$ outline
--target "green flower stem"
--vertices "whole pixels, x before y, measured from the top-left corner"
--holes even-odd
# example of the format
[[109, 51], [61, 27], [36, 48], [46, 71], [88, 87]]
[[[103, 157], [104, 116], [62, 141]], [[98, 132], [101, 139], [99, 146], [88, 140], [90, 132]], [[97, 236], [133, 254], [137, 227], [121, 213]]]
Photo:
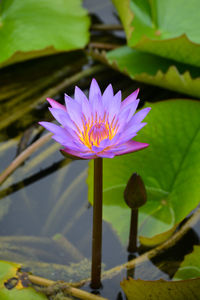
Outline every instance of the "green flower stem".
[[102, 158], [96, 158], [98, 159], [94, 159], [94, 192], [93, 213], [93, 228], [92, 249], [92, 259], [91, 280], [91, 286], [94, 290], [100, 288], [101, 284], [101, 268], [102, 246], [102, 176], [103, 162]]
[[137, 251], [137, 238], [138, 222], [138, 209], [131, 209], [131, 218], [130, 227], [129, 240], [129, 244], [127, 250], [132, 253]]

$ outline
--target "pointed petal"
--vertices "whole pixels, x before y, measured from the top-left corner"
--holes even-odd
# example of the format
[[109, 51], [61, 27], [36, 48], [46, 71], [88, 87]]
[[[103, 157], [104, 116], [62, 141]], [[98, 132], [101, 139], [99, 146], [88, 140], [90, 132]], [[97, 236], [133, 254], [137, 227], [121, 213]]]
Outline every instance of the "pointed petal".
[[119, 133], [123, 131], [127, 124], [127, 120], [128, 120], [130, 114], [130, 110], [125, 110], [121, 112], [120, 113], [118, 116], [118, 126], [119, 124], [118, 130], [117, 132]]
[[39, 124], [54, 134], [55, 135], [51, 137], [54, 139], [62, 145], [66, 146], [66, 145], [75, 147], [74, 141], [78, 141], [78, 137], [75, 136], [77, 135], [72, 136], [68, 131], [61, 127], [49, 122], [39, 122]]
[[121, 91], [117, 91], [119, 92], [111, 99], [110, 100], [109, 106], [107, 107], [108, 113], [108, 119], [110, 123], [111, 123], [114, 117], [117, 117], [120, 112], [121, 102]]
[[69, 102], [73, 102], [75, 100], [73, 99], [65, 93], [64, 96], [66, 108], [67, 108], [67, 106]]
[[75, 100], [81, 104], [87, 102], [88, 102], [88, 100], [86, 96], [81, 89], [77, 86], [75, 86], [74, 100]]
[[140, 111], [135, 114], [128, 125], [132, 126], [133, 122], [134, 124], [142, 122], [143, 118], [144, 119], [151, 109], [150, 107], [142, 109]]
[[129, 132], [129, 133], [122, 135], [122, 133], [119, 139], [116, 143], [117, 147], [118, 146], [127, 142], [128, 141], [130, 141], [132, 139], [136, 136], [137, 136], [137, 134], [132, 132]]
[[53, 133], [53, 134], [64, 135], [65, 133], [65, 132], [64, 128], [61, 127], [52, 123], [43, 121], [44, 122], [40, 122], [38, 123], [49, 131]]
[[73, 139], [72, 137], [67, 135], [68, 134], [55, 134], [52, 136], [52, 140], [53, 139], [57, 142], [63, 146], [73, 148], [74, 146]]
[[102, 101], [103, 107], [106, 107], [106, 105], [110, 100], [111, 99], [113, 98], [113, 89], [111, 84], [109, 84], [105, 90], [102, 96]]
[[91, 107], [90, 103], [84, 93], [82, 92], [80, 88], [76, 86], [75, 89], [75, 96], [74, 94], [75, 99], [81, 106], [83, 115], [84, 115], [86, 119], [90, 119], [91, 117]]
[[102, 140], [99, 145], [99, 147], [103, 149], [111, 145], [112, 144], [114, 144], [111, 142], [113, 141], [108, 138], [107, 138], [103, 140]]
[[81, 131], [83, 128], [82, 118], [83, 116], [82, 111], [81, 104], [80, 104], [67, 95], [65, 93], [65, 100], [68, 114], [71, 119], [78, 127]]
[[135, 152], [143, 149], [149, 146], [149, 144], [137, 142], [138, 141], [131, 141], [133, 140], [129, 141], [125, 143], [126, 147], [126, 149], [118, 151], [119, 152], [115, 152], [115, 156], [116, 155], [118, 156], [123, 154]]
[[75, 125], [69, 116], [67, 112], [56, 108], [49, 108], [49, 109], [51, 113], [58, 122], [66, 128], [70, 128], [74, 130], [75, 131], [77, 131], [77, 129]]
[[75, 151], [69, 148], [65, 148], [63, 149], [62, 150], [62, 151], [67, 153], [73, 156], [85, 159], [91, 159], [96, 158], [96, 157], [95, 153], [89, 152], [85, 153], [87, 152], [83, 153], [78, 151]]
[[121, 134], [120, 138], [118, 143], [123, 143], [127, 141], [128, 141], [136, 136], [138, 131], [142, 129], [147, 123], [140, 123], [135, 125], [134, 125], [131, 127], [130, 127], [122, 133]]
[[66, 111], [66, 107], [63, 105], [59, 103], [53, 99], [49, 98], [45, 99], [48, 101], [52, 108], [55, 108], [60, 109]]
[[135, 100], [127, 105], [122, 109], [121, 110], [120, 114], [122, 114], [127, 111], [129, 112], [128, 117], [127, 115], [126, 123], [128, 123], [133, 116], [138, 106], [140, 100], [138, 99], [136, 100]]
[[124, 108], [127, 104], [128, 105], [137, 99], [138, 93], [139, 93], [139, 89], [136, 90], [131, 94], [122, 102], [122, 106], [120, 107]]
[[108, 152], [102, 152], [95, 154], [99, 157], [106, 158], [114, 158], [115, 154], [110, 151], [106, 151]]
[[69, 158], [73, 160], [82, 160], [85, 159], [77, 156], [75, 156], [66, 152], [62, 149], [60, 149], [60, 152], [64, 157]]
[[101, 98], [101, 92], [98, 84], [97, 81], [93, 78], [90, 86], [89, 93], [89, 101], [92, 103], [96, 101], [100, 98]]

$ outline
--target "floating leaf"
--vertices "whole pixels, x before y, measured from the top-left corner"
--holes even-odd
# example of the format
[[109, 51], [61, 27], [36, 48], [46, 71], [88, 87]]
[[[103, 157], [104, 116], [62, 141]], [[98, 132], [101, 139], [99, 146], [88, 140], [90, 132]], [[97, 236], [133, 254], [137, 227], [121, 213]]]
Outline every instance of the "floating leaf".
[[135, 80], [165, 88], [187, 94], [193, 96], [200, 97], [200, 83], [199, 68], [197, 68], [187, 65], [173, 62], [173, 61], [150, 54], [141, 52], [130, 48], [126, 46], [124, 46], [109, 52], [106, 54], [104, 53], [100, 56], [97, 52], [93, 56], [112, 66], [115, 69], [127, 75], [131, 78]]
[[0, 4], [0, 42], [1, 46], [0, 59], [0, 66], [4, 66], [15, 62], [40, 56], [45, 55], [53, 54], [57, 52], [66, 51], [82, 48], [87, 44], [89, 36], [88, 28], [89, 26], [89, 19], [86, 14], [86, 12], [81, 6], [81, 0], [57, 0], [56, 2], [53, 0], [43, 0], [39, 1], [29, 0], [17, 0], [9, 1], [3, 0]]
[[175, 274], [173, 278], [173, 279], [177, 280], [184, 279], [189, 279], [193, 278], [200, 277], [200, 259], [199, 261], [200, 253], [200, 246], [194, 246], [194, 248], [193, 252], [185, 256], [184, 260], [181, 264], [178, 270]]
[[200, 278], [188, 280], [173, 282], [161, 280], [155, 281], [144, 281], [139, 279], [137, 280], [130, 278], [128, 280], [124, 280], [121, 282], [121, 286], [126, 295], [129, 300], [149, 300], [156, 299], [169, 300], [167, 299], [176, 300], [185, 299], [194, 300], [199, 299], [200, 289]]
[[192, 0], [189, 2], [186, 0], [167, 0], [169, 1], [159, 0], [150, 1], [146, 0], [142, 1], [138, 0], [127, 0], [123, 1], [117, 0], [113, 0], [125, 29], [129, 46], [133, 47], [140, 50], [176, 60], [185, 63], [200, 66], [200, 38], [199, 31], [200, 21], [199, 16], [200, 2], [197, 0]]
[[28, 300], [26, 299], [33, 300], [47, 300], [47, 297], [44, 295], [35, 291], [33, 288], [29, 287], [24, 287], [20, 279], [17, 274], [18, 269], [21, 267], [20, 265], [15, 263], [3, 261], [0, 261], [0, 299], [3, 300]]
[[[130, 210], [123, 199], [123, 193], [129, 178], [133, 172], [137, 172], [142, 178], [145, 184], [147, 191], [147, 203], [139, 209], [139, 233], [141, 241], [146, 244], [155, 244], [160, 242], [171, 234], [178, 223], [182, 221], [199, 203], [199, 199], [200, 187], [199, 183], [200, 173], [200, 154], [199, 150], [200, 138], [200, 104], [198, 101], [177, 99], [151, 104], [152, 110], [146, 118], [147, 126], [144, 127], [136, 140], [151, 144], [147, 149], [134, 153], [117, 157], [113, 159], [104, 159], [104, 183], [103, 181], [104, 220], [110, 222], [124, 244], [128, 242], [128, 235], [130, 215]], [[89, 187], [89, 201], [92, 202], [93, 196], [93, 163], [90, 162], [88, 181]]]

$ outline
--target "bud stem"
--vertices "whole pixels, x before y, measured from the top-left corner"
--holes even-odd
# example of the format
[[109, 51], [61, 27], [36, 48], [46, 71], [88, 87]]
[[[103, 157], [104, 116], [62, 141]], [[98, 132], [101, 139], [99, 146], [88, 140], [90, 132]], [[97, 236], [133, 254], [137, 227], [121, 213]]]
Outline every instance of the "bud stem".
[[132, 253], [137, 251], [137, 238], [138, 222], [138, 209], [131, 209], [131, 220], [130, 225], [129, 242], [128, 248], [127, 250]]

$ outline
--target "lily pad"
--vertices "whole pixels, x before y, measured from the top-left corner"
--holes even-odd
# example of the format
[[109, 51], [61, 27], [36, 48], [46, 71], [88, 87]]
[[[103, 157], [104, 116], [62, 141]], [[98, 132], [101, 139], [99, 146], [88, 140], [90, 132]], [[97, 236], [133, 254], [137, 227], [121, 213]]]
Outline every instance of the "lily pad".
[[200, 253], [200, 246], [194, 246], [194, 248], [193, 252], [185, 256], [184, 260], [181, 264], [178, 270], [175, 274], [173, 278], [173, 279], [177, 280], [184, 279], [188, 279], [193, 278], [200, 277], [200, 259], [199, 261]]
[[[134, 153], [117, 157], [113, 159], [104, 159], [103, 184], [103, 193], [104, 209], [103, 214], [104, 220], [111, 223], [113, 228], [117, 233], [123, 243], [127, 245], [130, 222], [130, 210], [123, 199], [123, 193], [127, 183], [131, 175], [136, 172], [141, 176], [145, 184], [147, 191], [147, 202], [139, 211], [139, 231], [140, 239], [143, 243], [153, 245], [162, 241], [170, 235], [178, 224], [198, 205], [200, 189], [199, 183], [200, 173], [200, 154], [199, 150], [200, 138], [200, 104], [199, 101], [175, 99], [151, 104], [152, 110], [145, 119], [146, 125], [141, 131], [136, 141], [150, 143], [147, 149]], [[90, 162], [88, 179], [89, 191], [89, 201], [92, 202], [93, 196], [93, 162]]]
[[126, 295], [129, 300], [149, 300], [156, 299], [169, 300], [167, 299], [176, 300], [185, 299], [194, 300], [199, 299], [200, 289], [200, 278], [195, 279], [173, 282], [161, 280], [155, 281], [150, 281], [136, 280], [129, 278], [128, 280], [124, 280], [121, 282], [121, 286]]
[[194, 65], [200, 66], [200, 38], [198, 30], [200, 23], [199, 15], [200, 3], [198, 0], [193, 0], [189, 2], [186, 0], [168, 0], [170, 1], [160, 0], [150, 1], [146, 0], [142, 1], [138, 0], [127, 0], [123, 1], [117, 0], [113, 0], [125, 29], [129, 46], [133, 47], [140, 50], [176, 60], [177, 61]]
[[26, 299], [33, 300], [47, 300], [47, 298], [44, 294], [36, 292], [33, 288], [29, 287], [24, 287], [20, 279], [17, 274], [18, 269], [21, 267], [20, 265], [12, 262], [2, 261], [0, 261], [0, 299], [3, 300], [28, 300]]
[[45, 55], [82, 48], [87, 44], [89, 36], [88, 28], [90, 23], [86, 11], [81, 6], [81, 0], [60, 0], [56, 1], [52, 0], [43, 0], [39, 1], [29, 0], [15, 0], [11, 1], [3, 0], [0, 3], [0, 42], [1, 46], [0, 59], [0, 65], [1, 67], [12, 63], [40, 56]]
[[147, 53], [143, 53], [139, 51], [129, 48], [131, 47], [124, 46], [106, 53], [104, 51], [102, 54], [96, 53], [92, 54], [95, 58], [100, 60], [126, 75], [135, 80], [169, 89], [175, 91], [181, 92], [191, 96], [200, 97], [200, 83], [199, 68], [179, 63], [175, 63], [174, 61], [167, 59], [151, 54]]

